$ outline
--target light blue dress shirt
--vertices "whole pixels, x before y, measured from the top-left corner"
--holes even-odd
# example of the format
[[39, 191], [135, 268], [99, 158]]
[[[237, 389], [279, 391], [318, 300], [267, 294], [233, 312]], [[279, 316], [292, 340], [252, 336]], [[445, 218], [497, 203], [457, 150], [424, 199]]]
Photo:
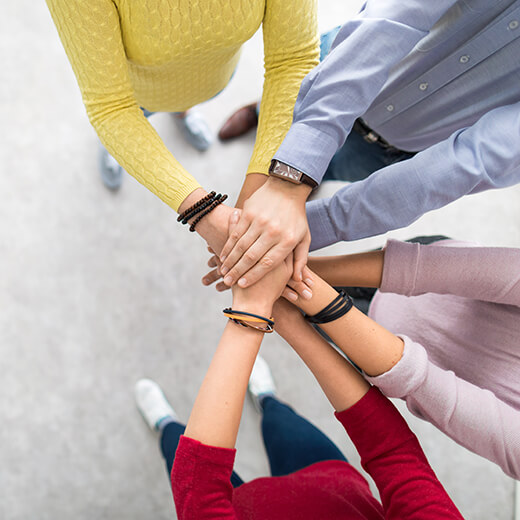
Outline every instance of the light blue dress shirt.
[[520, 183], [520, 0], [437, 0], [431, 3], [420, 0], [368, 0], [360, 14], [342, 27], [327, 58], [304, 79], [295, 107], [293, 124], [275, 158], [298, 169], [320, 182], [333, 155], [346, 139], [356, 118], [362, 116], [369, 126], [395, 147], [408, 151], [420, 151], [413, 158], [379, 170], [365, 180], [345, 186], [331, 198], [312, 201], [306, 207], [312, 238], [311, 250], [342, 240], [354, 240], [408, 225], [427, 211], [441, 207], [466, 194]]

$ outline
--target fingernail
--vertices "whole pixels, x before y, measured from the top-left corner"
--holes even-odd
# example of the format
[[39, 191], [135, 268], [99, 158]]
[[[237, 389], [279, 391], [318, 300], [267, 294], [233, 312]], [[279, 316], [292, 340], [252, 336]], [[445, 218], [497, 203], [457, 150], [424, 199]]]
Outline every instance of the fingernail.
[[226, 257], [225, 255], [224, 255], [220, 257], [220, 261], [223, 262], [225, 261]]
[[304, 291], [303, 289], [302, 296], [307, 300], [312, 298], [312, 294], [309, 290], [305, 289]]
[[314, 281], [312, 279], [308, 278], [307, 277], [304, 281], [307, 286], [312, 287], [314, 286]]
[[298, 297], [297, 294], [293, 293], [294, 292], [289, 292], [287, 295], [290, 300], [295, 301], [299, 298]]
[[224, 275], [230, 270], [227, 267], [223, 266], [222, 266], [220, 270], [222, 275]]
[[230, 276], [228, 276], [224, 278], [224, 283], [229, 286], [231, 286], [233, 281], [233, 278]]
[[239, 212], [236, 210], [232, 213], [230, 221], [232, 224], [236, 224], [238, 222], [239, 218]]
[[208, 284], [209, 280], [207, 278], [203, 278], [202, 280], [203, 284]]
[[238, 285], [241, 287], [245, 287], [247, 283], [247, 280], [245, 278], [241, 278], [238, 282]]

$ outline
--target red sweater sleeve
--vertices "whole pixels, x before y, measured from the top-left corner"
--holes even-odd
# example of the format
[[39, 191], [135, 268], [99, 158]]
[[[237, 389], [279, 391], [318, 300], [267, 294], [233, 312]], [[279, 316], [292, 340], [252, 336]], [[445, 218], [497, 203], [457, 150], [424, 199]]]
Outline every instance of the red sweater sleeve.
[[379, 490], [386, 519], [405, 520], [409, 519], [420, 520], [459, 519], [463, 518], [449, 497], [430, 466], [416, 437], [396, 408], [377, 388], [373, 387], [360, 401], [350, 408], [335, 415], [345, 428], [360, 454], [363, 467], [373, 478]]
[[178, 520], [206, 520], [210, 519], [233, 520], [237, 519], [231, 500], [233, 491], [230, 481], [236, 450], [208, 446], [188, 437], [181, 436], [176, 453], [171, 476], [171, 484], [177, 512]]

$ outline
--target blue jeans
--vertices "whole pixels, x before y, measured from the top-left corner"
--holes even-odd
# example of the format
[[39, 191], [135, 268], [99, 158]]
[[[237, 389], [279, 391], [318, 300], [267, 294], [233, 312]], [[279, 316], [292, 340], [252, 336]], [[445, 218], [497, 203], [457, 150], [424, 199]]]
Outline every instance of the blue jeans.
[[[263, 414], [261, 428], [272, 476], [282, 476], [297, 471], [317, 462], [329, 460], [339, 460], [347, 462], [347, 460], [333, 442], [323, 433], [308, 421], [296, 413], [292, 408], [273, 397], [268, 396], [262, 402]], [[183, 434], [185, 427], [178, 423], [169, 423], [163, 430], [160, 441], [162, 453], [166, 463], [168, 475], [170, 475], [180, 436]], [[232, 487], [238, 487], [244, 482], [234, 471], [231, 477]]]

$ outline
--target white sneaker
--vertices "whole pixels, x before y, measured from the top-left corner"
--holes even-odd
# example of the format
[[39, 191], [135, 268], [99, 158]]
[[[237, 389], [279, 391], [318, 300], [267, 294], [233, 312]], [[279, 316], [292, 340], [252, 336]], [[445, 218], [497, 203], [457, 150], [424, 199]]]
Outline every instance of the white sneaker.
[[177, 422], [178, 418], [175, 412], [167, 400], [158, 384], [149, 379], [140, 379], [135, 386], [134, 391], [136, 403], [139, 410], [144, 419], [152, 430], [156, 430], [159, 423], [162, 419], [170, 417]]
[[189, 110], [184, 115], [174, 114], [174, 121], [188, 143], [192, 145], [196, 149], [203, 152], [209, 148], [213, 141], [212, 133], [207, 123], [201, 114], [195, 110]]
[[248, 385], [248, 390], [254, 405], [258, 412], [262, 412], [261, 401], [267, 396], [276, 396], [276, 387], [269, 367], [266, 361], [259, 355], [258, 355], [252, 370]]

